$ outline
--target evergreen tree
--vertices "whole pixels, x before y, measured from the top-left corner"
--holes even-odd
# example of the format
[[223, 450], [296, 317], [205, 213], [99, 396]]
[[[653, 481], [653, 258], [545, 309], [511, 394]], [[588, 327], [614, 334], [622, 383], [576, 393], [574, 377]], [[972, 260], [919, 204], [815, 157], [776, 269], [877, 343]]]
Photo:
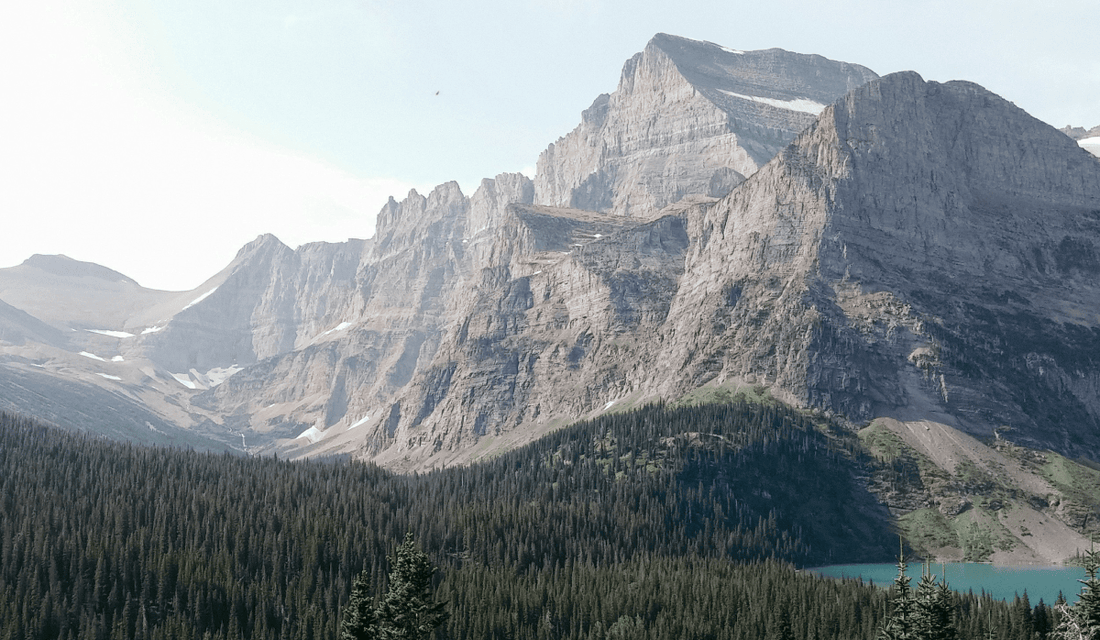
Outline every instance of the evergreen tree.
[[1092, 639], [1100, 638], [1100, 578], [1096, 575], [1100, 569], [1100, 551], [1093, 549], [1086, 554], [1084, 563], [1087, 579], [1080, 581], [1083, 586], [1076, 605], [1083, 627], [1087, 629]]
[[410, 531], [391, 559], [391, 571], [389, 577], [389, 588], [378, 610], [378, 622], [382, 637], [388, 640], [428, 640], [436, 628], [446, 621], [448, 613], [444, 611], [445, 602], [432, 602], [431, 585], [434, 569], [426, 554], [417, 547]]
[[914, 603], [913, 622], [914, 635], [921, 640], [955, 640], [957, 636], [954, 620], [955, 598], [944, 578], [937, 582], [927, 563], [918, 586]]
[[377, 616], [371, 592], [371, 582], [368, 571], [364, 570], [355, 578], [350, 599], [344, 610], [340, 640], [376, 640], [379, 636], [379, 630], [377, 622]]
[[903, 554], [899, 552], [898, 563], [898, 574], [894, 582], [894, 591], [892, 599], [893, 609], [878, 633], [877, 640], [915, 640], [917, 636], [914, 629], [915, 604], [910, 585], [911, 578], [906, 575], [907, 565]]
[[1100, 578], [1096, 575], [1100, 569], [1100, 551], [1091, 550], [1084, 556], [1084, 565], [1087, 578], [1079, 581], [1083, 584], [1077, 603], [1069, 607], [1061, 596], [1055, 607], [1059, 624], [1051, 636], [1056, 640], [1100, 640]]

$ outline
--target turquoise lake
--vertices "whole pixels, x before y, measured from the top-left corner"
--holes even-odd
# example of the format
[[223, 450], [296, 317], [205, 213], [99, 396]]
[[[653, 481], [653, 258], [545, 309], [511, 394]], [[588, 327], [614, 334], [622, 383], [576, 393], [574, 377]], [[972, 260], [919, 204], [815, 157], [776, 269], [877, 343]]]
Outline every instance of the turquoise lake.
[[[1041, 597], [1047, 605], [1054, 604], [1060, 590], [1070, 604], [1075, 602], [1081, 585], [1078, 581], [1086, 576], [1082, 567], [1012, 566], [1000, 566], [978, 563], [947, 563], [946, 568], [947, 583], [952, 589], [963, 593], [972, 590], [976, 595], [984, 591], [995, 598], [1011, 601], [1017, 594], [1022, 596], [1026, 590], [1031, 606], [1037, 605]], [[889, 586], [897, 574], [897, 567], [893, 564], [854, 564], [813, 568], [806, 571], [833, 578], [860, 578], [865, 582], [872, 582], [876, 585]], [[909, 564], [907, 574], [913, 577], [911, 584], [915, 587], [920, 577], [922, 568], [920, 564]], [[940, 564], [934, 564], [931, 572], [938, 577], [943, 573]]]

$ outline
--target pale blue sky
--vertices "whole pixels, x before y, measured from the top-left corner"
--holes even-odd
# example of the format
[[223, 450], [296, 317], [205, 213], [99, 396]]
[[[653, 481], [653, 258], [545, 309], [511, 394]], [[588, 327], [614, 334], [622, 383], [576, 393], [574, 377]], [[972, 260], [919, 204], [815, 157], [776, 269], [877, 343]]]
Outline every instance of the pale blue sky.
[[792, 1], [642, 3], [596, 0], [512, 0], [508, 2], [256, 1], [220, 0], [83, 2], [47, 1], [14, 8], [0, 27], [0, 80], [7, 86], [0, 110], [1, 213], [6, 229], [0, 236], [0, 268], [17, 264], [33, 253], [62, 253], [117, 269], [152, 288], [191, 289], [225, 265], [240, 246], [262, 232], [273, 232], [288, 244], [372, 236], [374, 215], [390, 194], [401, 199], [411, 186], [423, 190], [453, 178], [469, 194], [481, 178], [507, 171], [532, 171], [540, 150], [573, 128], [596, 95], [614, 90], [623, 62], [660, 31], [743, 49], [780, 48], [862, 64], [881, 74], [912, 68], [931, 80], [967, 79], [984, 85], [1052, 125], [1100, 125], [1100, 49], [1094, 0], [1045, 2], [848, 1], [831, 3]]

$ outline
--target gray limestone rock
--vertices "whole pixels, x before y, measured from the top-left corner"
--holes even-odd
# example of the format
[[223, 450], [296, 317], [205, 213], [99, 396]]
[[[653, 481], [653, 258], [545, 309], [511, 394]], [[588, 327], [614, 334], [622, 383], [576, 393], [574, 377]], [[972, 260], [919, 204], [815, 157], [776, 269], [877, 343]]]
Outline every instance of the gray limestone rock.
[[582, 115], [582, 122], [575, 130], [548, 147], [540, 157], [535, 182], [535, 201], [539, 204], [607, 212], [631, 216], [647, 216], [689, 194], [723, 195], [769, 160], [817, 117], [823, 108], [848, 91], [878, 76], [864, 67], [776, 49], [761, 51], [735, 51], [715, 44], [659, 34], [624, 66], [619, 86], [613, 94], [600, 96]]

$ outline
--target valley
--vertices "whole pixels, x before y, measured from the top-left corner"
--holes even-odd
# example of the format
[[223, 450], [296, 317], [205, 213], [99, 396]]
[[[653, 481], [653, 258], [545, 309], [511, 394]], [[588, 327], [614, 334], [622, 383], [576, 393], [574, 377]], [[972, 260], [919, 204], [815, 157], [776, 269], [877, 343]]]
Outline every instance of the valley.
[[[815, 529], [857, 516], [818, 513], [771, 477], [723, 476], [725, 484], [788, 497], [814, 554], [843, 547], [877, 557], [895, 529], [921, 557], [1017, 564], [1067, 562], [1100, 532], [1100, 357], [1100, 165], [1085, 129], [1056, 130], [975, 83], [926, 81], [914, 71], [882, 76], [857, 64], [776, 49], [741, 51], [660, 33], [625, 63], [615, 90], [596, 97], [575, 128], [545, 148], [533, 177], [507, 172], [485, 180], [469, 195], [453, 181], [384, 205], [373, 238], [290, 247], [267, 234], [242, 247], [232, 262], [193, 291], [147, 290], [122, 273], [62, 256], [35, 256], [0, 273], [0, 410], [42, 420], [71, 431], [128, 443], [297, 460], [355, 459], [402, 473], [426, 473], [499, 460], [526, 446], [542, 447], [571, 425], [672, 408], [703, 411], [744, 400], [767, 411], [791, 411], [840, 452], [821, 475], [840, 481], [848, 498], [822, 498], [823, 509], [852, 509], [875, 540], [854, 546], [847, 531]], [[670, 435], [679, 450], [710, 454], [715, 434], [698, 429]], [[642, 469], [671, 452], [647, 448]]]

